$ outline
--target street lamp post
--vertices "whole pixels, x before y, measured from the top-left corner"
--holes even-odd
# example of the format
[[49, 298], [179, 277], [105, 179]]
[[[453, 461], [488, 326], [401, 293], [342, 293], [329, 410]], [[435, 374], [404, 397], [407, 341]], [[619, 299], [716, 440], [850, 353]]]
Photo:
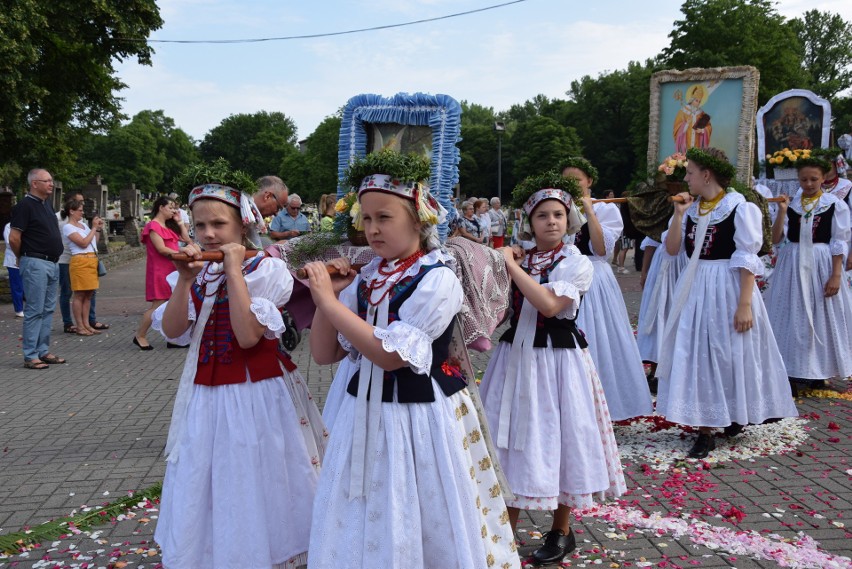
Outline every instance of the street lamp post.
[[497, 197], [502, 201], [502, 138], [505, 131], [505, 127], [504, 123], [500, 121], [496, 121], [493, 126], [494, 130], [497, 134], [498, 143], [497, 152], [497, 172], [498, 192]]

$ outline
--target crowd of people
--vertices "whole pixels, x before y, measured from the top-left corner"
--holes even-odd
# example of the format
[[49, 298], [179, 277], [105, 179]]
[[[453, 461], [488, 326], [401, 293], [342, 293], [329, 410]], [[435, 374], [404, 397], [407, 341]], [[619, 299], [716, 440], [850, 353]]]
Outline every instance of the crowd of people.
[[[333, 228], [335, 197], [323, 196], [316, 229], [302, 211], [302, 200], [277, 177], [262, 178], [253, 196], [219, 184], [200, 185], [189, 192], [192, 238], [171, 197], [157, 199], [142, 238], [147, 250], [146, 299], [151, 302], [132, 341], [140, 350], [151, 350], [148, 329], [159, 331], [169, 346], [188, 349], [166, 444], [167, 467], [156, 534], [165, 567], [397, 567], [520, 568], [515, 532], [520, 510], [553, 510], [552, 526], [530, 557], [536, 563], [558, 563], [577, 546], [570, 515], [626, 492], [613, 422], [654, 414], [698, 431], [687, 458], [704, 459], [716, 448], [719, 428], [728, 439], [755, 425], [797, 415], [790, 385], [852, 375], [848, 338], [852, 332], [852, 293], [844, 277], [851, 239], [848, 184], [840, 183], [835, 163], [818, 156], [798, 161], [800, 190], [779, 204], [768, 244], [761, 208], [730, 187], [735, 171], [723, 152], [713, 147], [687, 150], [686, 184], [661, 241], [643, 240], [647, 272], [635, 339], [611, 262], [624, 238], [623, 214], [613, 204], [591, 198], [598, 173], [588, 160], [571, 156], [546, 173], [527, 178], [513, 192], [513, 214], [507, 217], [498, 198], [460, 203], [454, 236], [497, 250], [510, 280], [508, 325], [492, 354], [478, 390], [464, 372], [452, 335], [465, 298], [452, 255], [441, 246], [436, 229], [448, 213], [408, 171], [372, 173], [359, 183], [353, 226], [363, 230], [376, 258], [356, 272], [346, 258], [304, 266], [316, 309], [310, 336], [310, 352], [317, 364], [338, 366], [321, 415], [297, 367], [277, 341], [285, 326], [280, 312], [295, 284], [286, 263], [272, 255], [246, 256], [247, 249], [263, 249], [263, 237], [282, 241]], [[24, 360], [27, 368], [42, 369], [65, 360], [50, 352], [50, 323], [59, 288], [64, 235], [70, 254], [68, 265], [74, 332], [91, 336], [104, 326], [94, 317], [99, 219], [83, 222], [83, 202], [73, 196], [64, 204], [61, 229], [47, 199], [54, 188], [47, 170], [29, 172], [29, 193], [14, 210], [8, 239], [24, 287]], [[765, 296], [755, 286], [770, 244], [778, 249], [778, 263]], [[642, 363], [654, 363], [656, 406]], [[221, 262], [201, 261], [202, 251], [220, 251]], [[190, 261], [171, 261], [174, 251], [185, 253]]]

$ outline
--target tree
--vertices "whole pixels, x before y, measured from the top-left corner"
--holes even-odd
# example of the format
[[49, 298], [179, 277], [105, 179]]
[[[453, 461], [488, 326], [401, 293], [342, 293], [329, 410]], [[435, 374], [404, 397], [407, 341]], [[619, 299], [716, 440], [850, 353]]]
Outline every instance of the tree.
[[775, 10], [772, 0], [686, 0], [680, 9], [685, 18], [674, 22], [674, 29], [669, 35], [671, 42], [663, 51], [660, 58], [668, 67], [680, 69], [695, 67], [715, 67], [745, 65], [755, 66], [760, 72], [759, 101], [764, 103], [775, 94], [802, 85], [803, 75], [800, 58], [802, 51], [801, 43], [793, 27]]
[[338, 154], [341, 119], [339, 112], [337, 115], [326, 117], [304, 142], [304, 152], [287, 153], [282, 161], [279, 175], [287, 184], [291, 192], [298, 193], [305, 202], [318, 202], [322, 194], [336, 193], [338, 182]]
[[236, 114], [228, 117], [206, 134], [199, 148], [203, 159], [209, 161], [221, 157], [225, 158], [233, 168], [243, 171], [256, 178], [278, 172], [285, 157], [289, 154], [297, 152], [297, 130], [294, 122], [283, 113], [261, 111], [253, 114]]
[[80, 147], [76, 181], [83, 181], [99, 174], [115, 192], [132, 183], [145, 193], [166, 193], [170, 191], [172, 179], [187, 166], [198, 161], [199, 156], [190, 137], [175, 125], [174, 121], [160, 110], [156, 111], [145, 110], [134, 116], [130, 123], [113, 129], [106, 135], [92, 135], [85, 139]]
[[150, 32], [163, 26], [155, 0], [102, 0], [95, 2], [76, 0], [6, 0], [0, 15], [0, 76], [4, 80], [0, 92], [0, 156], [6, 161], [29, 166], [43, 163], [59, 178], [74, 161], [71, 146], [77, 128], [102, 132], [116, 124], [121, 117], [117, 92], [127, 86], [116, 77], [114, 63], [135, 57], [140, 64], [150, 65], [152, 50], [145, 40]]
[[825, 98], [829, 99], [852, 86], [852, 45], [849, 40], [852, 35], [852, 23], [845, 21], [839, 14], [814, 10], [807, 11], [802, 18], [792, 19], [791, 25], [798, 37], [802, 47], [801, 58], [806, 80], [804, 86]]
[[656, 67], [653, 61], [647, 61], [644, 65], [637, 62], [629, 62], [627, 70], [600, 74], [597, 78], [586, 76], [572, 83], [568, 94], [573, 104], [568, 120], [575, 128], [585, 148], [585, 156], [599, 169], [600, 179], [596, 185], [598, 189], [609, 188], [616, 190], [617, 194], [624, 190], [636, 175], [645, 173], [648, 141], [649, 80]]
[[568, 156], [582, 155], [582, 146], [575, 130], [571, 127], [567, 127], [560, 124], [554, 119], [547, 117], [537, 116], [528, 120], [518, 123], [511, 137], [511, 154], [514, 158], [511, 171], [512, 179], [520, 180], [528, 176], [544, 172], [557, 166], [560, 160]]

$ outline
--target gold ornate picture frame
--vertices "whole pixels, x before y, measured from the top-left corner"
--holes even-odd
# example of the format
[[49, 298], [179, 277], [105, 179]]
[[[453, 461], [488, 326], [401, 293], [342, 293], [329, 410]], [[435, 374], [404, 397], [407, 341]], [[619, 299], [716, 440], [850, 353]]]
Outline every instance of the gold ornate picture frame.
[[683, 152], [690, 147], [715, 147], [723, 150], [737, 170], [737, 180], [748, 185], [751, 179], [754, 156], [755, 117], [757, 106], [759, 71], [750, 65], [718, 68], [696, 68], [685, 70], [667, 70], [655, 73], [651, 79], [651, 86], [648, 157], [648, 172], [654, 172], [663, 159], [676, 152]]

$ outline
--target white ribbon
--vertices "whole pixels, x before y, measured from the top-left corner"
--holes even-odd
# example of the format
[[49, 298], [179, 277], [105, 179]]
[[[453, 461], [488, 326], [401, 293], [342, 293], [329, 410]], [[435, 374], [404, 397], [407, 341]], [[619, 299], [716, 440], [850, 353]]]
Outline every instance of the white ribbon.
[[660, 351], [660, 361], [658, 365], [660, 370], [659, 377], [670, 377], [675, 335], [679, 322], [680, 314], [690, 294], [697, 270], [699, 258], [704, 245], [704, 241], [709, 224], [711, 214], [699, 217], [695, 232], [694, 249], [687, 266], [678, 282], [677, 292], [672, 307], [665, 324], [662, 346], [666, 346], [670, 349]]
[[[379, 429], [381, 418], [381, 408], [385, 370], [381, 368], [362, 355], [361, 359], [356, 403], [351, 465], [350, 470], [350, 485], [349, 496], [350, 500], [366, 496], [365, 482], [368, 472], [372, 470], [373, 460], [377, 446]], [[377, 307], [369, 306], [367, 316], [367, 323], [382, 329], [387, 328], [388, 320], [389, 299], [386, 295]], [[371, 396], [367, 399], [368, 388]]]
[[813, 237], [813, 221], [815, 212], [820, 203], [815, 204], [814, 208], [809, 214], [805, 212], [804, 205], [801, 201], [802, 205], [802, 215], [800, 221], [799, 254], [799, 262], [798, 271], [800, 284], [802, 292], [804, 305], [811, 333], [810, 338], [818, 343], [822, 343], [815, 333], [813, 319], [812, 294], [812, 283], [811, 279], [814, 268]]
[[[187, 361], [180, 378], [164, 453], [168, 462], [177, 462], [179, 454], [179, 443], [185, 430], [186, 418], [196, 374], [200, 346], [205, 327], [204, 323], [208, 320], [215, 302], [219, 287], [225, 282], [225, 278], [219, 278], [213, 283], [208, 283], [208, 287], [216, 289], [212, 291], [207, 290], [203, 303], [194, 323], [190, 322], [190, 326], [194, 326], [187, 355]], [[179, 303], [182, 299], [172, 299]], [[190, 297], [189, 302], [193, 302]]]
[[[510, 352], [507, 372], [502, 394], [497, 434], [497, 447], [508, 450], [512, 410], [512, 405], [516, 389], [520, 386], [518, 405], [519, 416], [516, 420], [517, 428], [513, 448], [520, 451], [524, 450], [530, 416], [530, 403], [537, 379], [532, 373], [533, 347], [538, 310], [525, 298], [522, 306]], [[538, 282], [541, 277], [537, 275], [532, 277]]]

